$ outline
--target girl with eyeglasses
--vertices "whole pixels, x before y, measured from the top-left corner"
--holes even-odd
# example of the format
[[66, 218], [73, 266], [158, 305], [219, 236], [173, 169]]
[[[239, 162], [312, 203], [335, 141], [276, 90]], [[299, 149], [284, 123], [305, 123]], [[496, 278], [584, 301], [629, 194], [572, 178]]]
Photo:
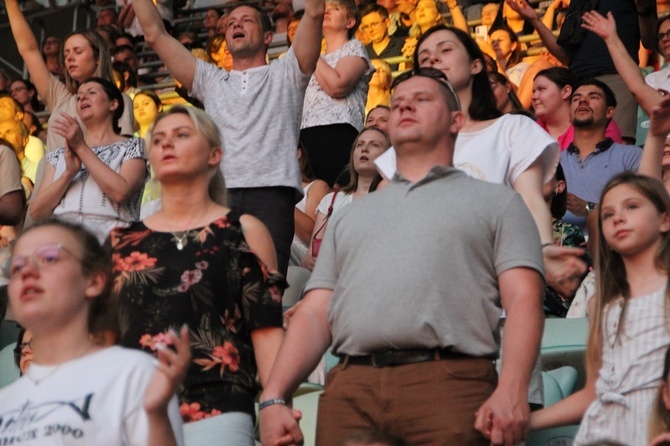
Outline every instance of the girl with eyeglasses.
[[93, 235], [79, 226], [63, 222], [52, 221], [28, 229], [19, 237], [5, 266], [5, 273], [10, 279], [8, 290], [12, 312], [18, 322], [32, 333], [32, 338], [19, 351], [21, 357], [31, 347], [33, 362], [20, 379], [0, 390], [0, 442], [43, 445], [105, 444], [124, 445], [175, 445], [183, 443], [178, 409], [174, 395], [189, 367], [190, 351], [187, 331], [184, 327], [179, 334], [167, 333], [163, 336], [172, 340], [173, 350], [159, 345], [157, 366], [151, 356], [116, 346], [105, 347], [95, 342], [95, 336], [110, 320], [112, 308], [110, 303], [111, 275], [111, 260]]

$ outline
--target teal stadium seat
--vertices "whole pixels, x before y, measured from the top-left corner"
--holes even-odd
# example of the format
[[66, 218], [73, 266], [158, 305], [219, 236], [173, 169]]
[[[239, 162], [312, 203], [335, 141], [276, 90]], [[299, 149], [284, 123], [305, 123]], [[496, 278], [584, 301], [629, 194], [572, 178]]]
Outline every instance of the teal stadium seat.
[[548, 318], [545, 322], [545, 326], [542, 341], [540, 354], [542, 363], [542, 369], [548, 371], [560, 368], [566, 366], [570, 366], [577, 370], [578, 374], [575, 390], [581, 389], [584, 385], [586, 379], [585, 364], [585, 354], [588, 335], [588, 318], [567, 319], [559, 318]]
[[13, 343], [6, 346], [0, 350], [0, 387], [3, 387], [13, 382], [19, 378], [19, 371], [14, 362], [13, 351], [16, 343]]
[[[543, 371], [542, 375], [544, 387], [544, 391], [545, 407], [551, 406], [571, 394], [575, 387], [578, 376], [577, 370], [570, 366], [567, 366], [547, 372]], [[578, 429], [579, 425], [573, 425], [556, 428], [546, 429], [532, 432], [526, 442], [526, 446], [572, 446]]]

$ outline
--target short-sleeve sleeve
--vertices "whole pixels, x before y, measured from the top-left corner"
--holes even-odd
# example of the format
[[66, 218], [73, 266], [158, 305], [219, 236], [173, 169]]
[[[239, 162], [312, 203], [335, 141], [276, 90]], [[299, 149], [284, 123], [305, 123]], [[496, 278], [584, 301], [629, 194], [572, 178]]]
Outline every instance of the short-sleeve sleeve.
[[0, 144], [0, 197], [1, 197], [10, 192], [22, 189], [20, 181], [21, 175], [20, 167], [16, 156], [12, 150], [6, 146]]
[[129, 146], [125, 152], [123, 159], [124, 162], [130, 159], [140, 158], [141, 159], [146, 159], [145, 152], [145, 144], [143, 138], [134, 137], [126, 141]]
[[45, 155], [47, 161], [48, 161], [55, 169], [57, 165], [60, 158], [62, 157], [63, 153], [63, 148], [59, 148], [59, 149], [51, 151]]
[[520, 267], [536, 269], [540, 274], [545, 275], [541, 243], [538, 230], [533, 218], [520, 196], [514, 193], [509, 200], [497, 222], [496, 229], [494, 251], [494, 264], [497, 276], [507, 270]]
[[282, 306], [282, 294], [287, 285], [282, 275], [277, 273], [270, 273], [265, 265], [250, 251], [244, 251], [241, 256], [242, 302], [245, 321], [250, 330], [268, 327], [281, 327], [283, 323]]
[[552, 178], [558, 164], [560, 155], [560, 148], [557, 142], [533, 120], [525, 116], [519, 115], [511, 115], [500, 119], [506, 118], [510, 127], [507, 133], [508, 142], [510, 149], [510, 162], [506, 180], [509, 185], [513, 185], [517, 178], [533, 164], [536, 160], [540, 159], [543, 170], [543, 178], [544, 184]]

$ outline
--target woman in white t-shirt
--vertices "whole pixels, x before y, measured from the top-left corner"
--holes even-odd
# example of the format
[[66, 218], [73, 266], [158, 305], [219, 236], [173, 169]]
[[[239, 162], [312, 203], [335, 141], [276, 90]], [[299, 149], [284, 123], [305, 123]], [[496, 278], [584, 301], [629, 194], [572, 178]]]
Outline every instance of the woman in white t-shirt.
[[351, 152], [348, 170], [350, 177], [349, 183], [339, 191], [332, 192], [323, 197], [317, 208], [316, 219], [309, 247], [302, 260], [302, 266], [310, 270], [314, 267], [322, 239], [327, 228], [327, 223], [331, 216], [341, 208], [355, 200], [368, 194], [378, 175], [374, 160], [391, 146], [387, 133], [377, 127], [366, 127], [355, 139]]
[[16, 320], [30, 331], [33, 362], [20, 379], [0, 390], [0, 441], [4, 444], [40, 445], [110, 444], [119, 445], [172, 445], [183, 444], [179, 411], [174, 393], [184, 378], [190, 361], [188, 333], [184, 328], [179, 336], [174, 333], [164, 335], [174, 338], [175, 350], [160, 348], [157, 368], [151, 355], [114, 346], [106, 347], [95, 342], [95, 336], [110, 320], [111, 259], [93, 235], [79, 226], [62, 222], [53, 221], [30, 228], [20, 236], [5, 267], [5, 273], [10, 279], [8, 290], [11, 307]]
[[[552, 219], [542, 194], [543, 185], [552, 178], [559, 160], [559, 145], [531, 119], [525, 116], [509, 114], [501, 115], [496, 106], [496, 101], [485, 68], [483, 54], [473, 39], [461, 30], [440, 25], [430, 29], [420, 39], [415, 50], [414, 63], [416, 67], [430, 67], [442, 70], [452, 85], [460, 101], [465, 120], [455, 144], [454, 166], [481, 180], [510, 186], [521, 195], [536, 221], [543, 243], [552, 243]], [[389, 151], [376, 161], [385, 178], [391, 178], [395, 171], [395, 153]]]
[[315, 177], [326, 181], [332, 188], [338, 177], [346, 167], [349, 156], [348, 150], [356, 136], [363, 129], [364, 111], [368, 89], [368, 82], [374, 70], [371, 65], [365, 48], [361, 42], [351, 38], [357, 26], [357, 9], [353, 0], [327, 0], [323, 23], [323, 32], [325, 43], [325, 53], [320, 57], [305, 93], [300, 139], [306, 148]]

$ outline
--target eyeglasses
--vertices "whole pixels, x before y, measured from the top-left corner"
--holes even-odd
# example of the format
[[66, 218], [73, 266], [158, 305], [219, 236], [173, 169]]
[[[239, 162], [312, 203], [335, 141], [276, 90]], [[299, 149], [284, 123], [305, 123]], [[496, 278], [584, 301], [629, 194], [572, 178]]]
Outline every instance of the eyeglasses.
[[[17, 344], [13, 351], [15, 361], [17, 365], [18, 366], [22, 357], [32, 352], [33, 347], [31, 344], [32, 340], [28, 342], [23, 342], [19, 344]], [[24, 352], [24, 350], [27, 346], [30, 350], [30, 352]]]
[[369, 30], [371, 28], [376, 28], [383, 24], [383, 22], [379, 21], [375, 22], [371, 22], [370, 24], [366, 25], [360, 27], [361, 30], [365, 32]]
[[670, 38], [670, 30], [669, 30], [664, 33], [660, 32], [658, 35], [658, 40], [659, 42], [663, 40], [665, 38]]
[[430, 67], [417, 68], [415, 71], [406, 71], [395, 78], [391, 86], [391, 90], [395, 89], [401, 83], [415, 76], [426, 77], [434, 80], [448, 90], [454, 101], [456, 106], [456, 110], [461, 110], [461, 105], [457, 94], [446, 76], [441, 70]]
[[66, 252], [81, 263], [80, 259], [68, 249], [59, 244], [47, 244], [36, 249], [31, 256], [27, 256], [13, 255], [9, 257], [2, 267], [2, 271], [5, 277], [11, 279], [18, 275], [26, 266], [31, 258], [34, 266], [39, 270], [43, 269], [58, 263], [61, 258], [62, 252]]
[[23, 86], [17, 86], [17, 87], [10, 89], [9, 92], [11, 94], [17, 93], [18, 92], [27, 90], [27, 87]]

